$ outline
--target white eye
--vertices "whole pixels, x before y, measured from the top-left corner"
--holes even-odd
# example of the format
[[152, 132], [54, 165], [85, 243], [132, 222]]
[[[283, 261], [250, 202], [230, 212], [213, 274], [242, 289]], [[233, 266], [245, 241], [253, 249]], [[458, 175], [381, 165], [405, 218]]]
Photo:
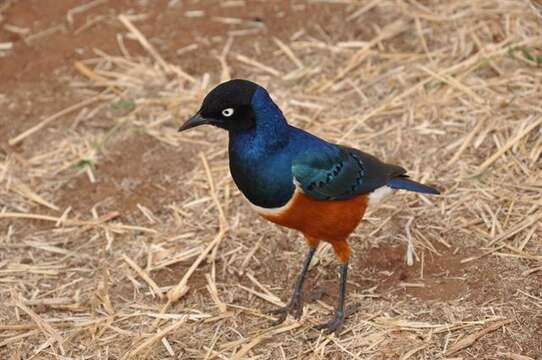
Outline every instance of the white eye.
[[223, 110], [222, 111], [222, 115], [226, 117], [229, 117], [233, 115], [234, 113], [234, 109], [232, 108], [227, 108]]

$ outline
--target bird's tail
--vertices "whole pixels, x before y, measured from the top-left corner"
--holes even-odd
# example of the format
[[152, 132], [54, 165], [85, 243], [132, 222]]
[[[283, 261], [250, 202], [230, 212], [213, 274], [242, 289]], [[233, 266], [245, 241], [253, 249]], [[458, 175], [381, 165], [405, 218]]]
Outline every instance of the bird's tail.
[[388, 186], [394, 189], [401, 189], [414, 192], [429, 194], [440, 194], [440, 191], [434, 188], [414, 181], [410, 179], [406, 176], [401, 176], [392, 179], [388, 182]]

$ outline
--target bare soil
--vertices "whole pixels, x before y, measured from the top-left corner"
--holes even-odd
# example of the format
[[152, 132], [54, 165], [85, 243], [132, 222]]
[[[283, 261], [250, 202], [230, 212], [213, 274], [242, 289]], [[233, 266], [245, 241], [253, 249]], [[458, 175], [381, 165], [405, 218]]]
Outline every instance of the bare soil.
[[[26, 183], [60, 210], [55, 210], [23, 200], [12, 192], [0, 201], [3, 212], [37, 213], [59, 217], [70, 207], [70, 218], [95, 222], [93, 214], [118, 213], [115, 221], [142, 226], [142, 231], [86, 226], [71, 232], [50, 222], [24, 219], [0, 219], [0, 325], [0, 357], [8, 359], [47, 358], [123, 358], [158, 331], [150, 325], [162, 315], [169, 321], [158, 326], [162, 330], [180, 314], [190, 316], [189, 321], [135, 357], [194, 359], [222, 358], [449, 359], [542, 359], [542, 271], [529, 271], [541, 266], [542, 237], [539, 224], [522, 256], [507, 256], [480, 241], [481, 234], [509, 229], [505, 211], [512, 211], [515, 205], [488, 194], [507, 229], [487, 229], [476, 224], [464, 231], [455, 231], [453, 219], [445, 230], [433, 231], [452, 246], [446, 247], [431, 237], [436, 252], [418, 248], [418, 260], [413, 267], [405, 265], [405, 244], [392, 235], [404, 233], [405, 216], [390, 221], [371, 239], [365, 239], [390, 213], [403, 207], [414, 211], [430, 207], [420, 229], [442, 220], [437, 205], [410, 197], [373, 212], [352, 241], [354, 251], [349, 280], [349, 303], [357, 306], [341, 338], [323, 337], [310, 326], [329, 317], [337, 296], [337, 267], [330, 252], [324, 252], [318, 265], [312, 269], [305, 288], [308, 309], [299, 326], [260, 338], [243, 354], [246, 339], [263, 333], [272, 318], [264, 313], [276, 305], [258, 295], [264, 291], [245, 275], [249, 273], [271, 293], [286, 302], [306, 248], [297, 234], [278, 229], [252, 214], [225, 173], [225, 137], [205, 130], [175, 147], [130, 125], [108, 137], [92, 165], [95, 182], [75, 163], [60, 173], [41, 173]], [[65, 144], [64, 139], [78, 138], [77, 144], [92, 143], [95, 134], [109, 133], [116, 121], [131, 112], [108, 105], [81, 125], [74, 115], [61, 117], [15, 146], [7, 142], [49, 116], [81, 100], [86, 94], [72, 83], [86, 81], [72, 65], [96, 56], [95, 50], [121, 56], [116, 35], [126, 30], [116, 17], [120, 14], [142, 15], [133, 22], [165, 59], [189, 74], [212, 74], [214, 81], [222, 68], [217, 57], [224, 46], [227, 32], [243, 30], [243, 25], [224, 24], [224, 18], [240, 19], [252, 29], [262, 23], [265, 31], [235, 38], [235, 54], [249, 53], [264, 62], [279, 53], [273, 37], [287, 43], [300, 32], [331, 43], [333, 38], [372, 40], [390, 21], [386, 9], [372, 9], [366, 15], [366, 26], [343, 20], [360, 6], [340, 1], [246, 1], [246, 6], [223, 6], [229, 1], [149, 1], [133, 0], [105, 1], [66, 20], [68, 12], [85, 2], [81, 0], [0, 2], [0, 43], [13, 42], [13, 48], [0, 56], [0, 159], [13, 178], [22, 178], [37, 171], [35, 159]], [[145, 268], [193, 248], [203, 248], [215, 236], [217, 219], [201, 164], [199, 142], [218, 145], [206, 158], [223, 161], [212, 171], [231, 226], [214, 260], [204, 261], [189, 279], [189, 293], [160, 316], [165, 300], [151, 294], [147, 285], [121, 257], [127, 253], [164, 292], [178, 283], [194, 262], [195, 255], [156, 270]], [[534, 187], [521, 195], [533, 197], [529, 216], [535, 216], [540, 206], [540, 167], [512, 157], [506, 159], [524, 170], [523, 184]], [[392, 148], [399, 135], [380, 127], [386, 121], [366, 127], [383, 135], [364, 140], [397, 160], [414, 155], [411, 150]], [[503, 327], [483, 335], [458, 352], [447, 355], [446, 348], [502, 319], [512, 320]], [[438, 156], [438, 140], [418, 122], [415, 138], [422, 153]], [[409, 57], [410, 50], [402, 50], [413, 31], [389, 48], [377, 41], [376, 49]], [[469, 186], [483, 192], [503, 179], [484, 179], [485, 183], [446, 183], [452, 190]], [[208, 288], [211, 273], [220, 298], [229, 307], [226, 314], [219, 313]], [[148, 55], [136, 40], [125, 39], [126, 50], [135, 58]], [[376, 103], [381, 95], [357, 89], [340, 100], [369, 97]], [[494, 44], [505, 39], [500, 12], [495, 17]], [[441, 45], [435, 33], [427, 33], [425, 46], [435, 50]], [[413, 2], [423, 21], [433, 21], [424, 15], [431, 2]], [[473, 153], [506, 141], [497, 131], [489, 144], [485, 143]], [[5, 24], [29, 30], [24, 36], [6, 30]], [[297, 113], [303, 122], [314, 113], [302, 107]], [[184, 114], [194, 111], [194, 98], [179, 111]], [[437, 167], [450, 159], [421, 159]], [[450, 128], [465, 136], [471, 131], [456, 124]], [[260, 245], [244, 266], [245, 256], [259, 240]], [[64, 346], [45, 344], [59, 334]], [[32, 39], [27, 36], [55, 28], [55, 32]], [[197, 49], [184, 54], [177, 51], [196, 42]], [[233, 67], [232, 76], [243, 76], [248, 70]], [[59, 305], [37, 300], [50, 298], [64, 299]], [[325, 123], [304, 124], [316, 130], [325, 129]], [[204, 17], [186, 17], [186, 13], [202, 10]], [[483, 71], [499, 73], [502, 63]], [[531, 231], [529, 226], [516, 236], [525, 238]], [[530, 68], [539, 83], [540, 67]], [[492, 212], [480, 206], [480, 214], [489, 217]], [[529, 147], [540, 146], [533, 135]], [[399, 76], [389, 86], [406, 81]], [[1, 173], [0, 186], [9, 188]], [[60, 332], [56, 335], [40, 319]], [[417, 169], [421, 161], [408, 160]], [[458, 164], [459, 173], [469, 166]], [[444, 330], [450, 323], [458, 328]]]

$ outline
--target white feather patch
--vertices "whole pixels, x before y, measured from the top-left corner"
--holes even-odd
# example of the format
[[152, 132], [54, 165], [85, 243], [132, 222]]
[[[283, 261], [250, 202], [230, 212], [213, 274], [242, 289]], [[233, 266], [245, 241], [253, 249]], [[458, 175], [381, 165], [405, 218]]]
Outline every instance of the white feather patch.
[[378, 204], [379, 203], [385, 198], [392, 194], [395, 190], [388, 186], [383, 186], [381, 187], [376, 189], [371, 193], [369, 195], [369, 203], [368, 201], [369, 206], [373, 206]]
[[[245, 199], [255, 211], [259, 214], [263, 216], [276, 216], [281, 214], [281, 213], [289, 208], [293, 202], [294, 196], [292, 196], [292, 197], [287, 203], [282, 206], [273, 208], [265, 208], [254, 204], [248, 200], [249, 199], [245, 197]], [[300, 188], [296, 188], [293, 193], [300, 191]]]

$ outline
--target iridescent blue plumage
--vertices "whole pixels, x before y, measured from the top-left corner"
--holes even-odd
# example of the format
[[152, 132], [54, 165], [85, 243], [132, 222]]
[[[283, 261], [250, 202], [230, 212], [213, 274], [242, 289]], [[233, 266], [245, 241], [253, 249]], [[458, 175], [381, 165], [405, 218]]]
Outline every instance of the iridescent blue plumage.
[[288, 125], [281, 111], [272, 100], [265, 89], [258, 87], [253, 95], [251, 104], [255, 117], [255, 127], [241, 131], [230, 132], [229, 147], [230, 169], [235, 182], [239, 188], [251, 203], [266, 208], [274, 208], [282, 206], [290, 200], [295, 189], [294, 180], [304, 192], [314, 198], [321, 200], [347, 199], [370, 192], [388, 183], [392, 178], [404, 176], [405, 170], [398, 166], [383, 163], [370, 155], [354, 149], [330, 143], [323, 140], [295, 127]]
[[282, 206], [290, 200], [295, 188], [292, 171], [292, 163], [295, 156], [308, 149], [320, 149], [332, 146], [326, 142], [299, 129], [288, 125], [281, 111], [271, 99], [265, 89], [259, 87], [254, 93], [251, 104], [254, 111], [256, 126], [247, 130], [235, 132], [230, 132], [229, 147], [230, 170], [237, 185], [250, 202], [261, 207], [270, 208]]

